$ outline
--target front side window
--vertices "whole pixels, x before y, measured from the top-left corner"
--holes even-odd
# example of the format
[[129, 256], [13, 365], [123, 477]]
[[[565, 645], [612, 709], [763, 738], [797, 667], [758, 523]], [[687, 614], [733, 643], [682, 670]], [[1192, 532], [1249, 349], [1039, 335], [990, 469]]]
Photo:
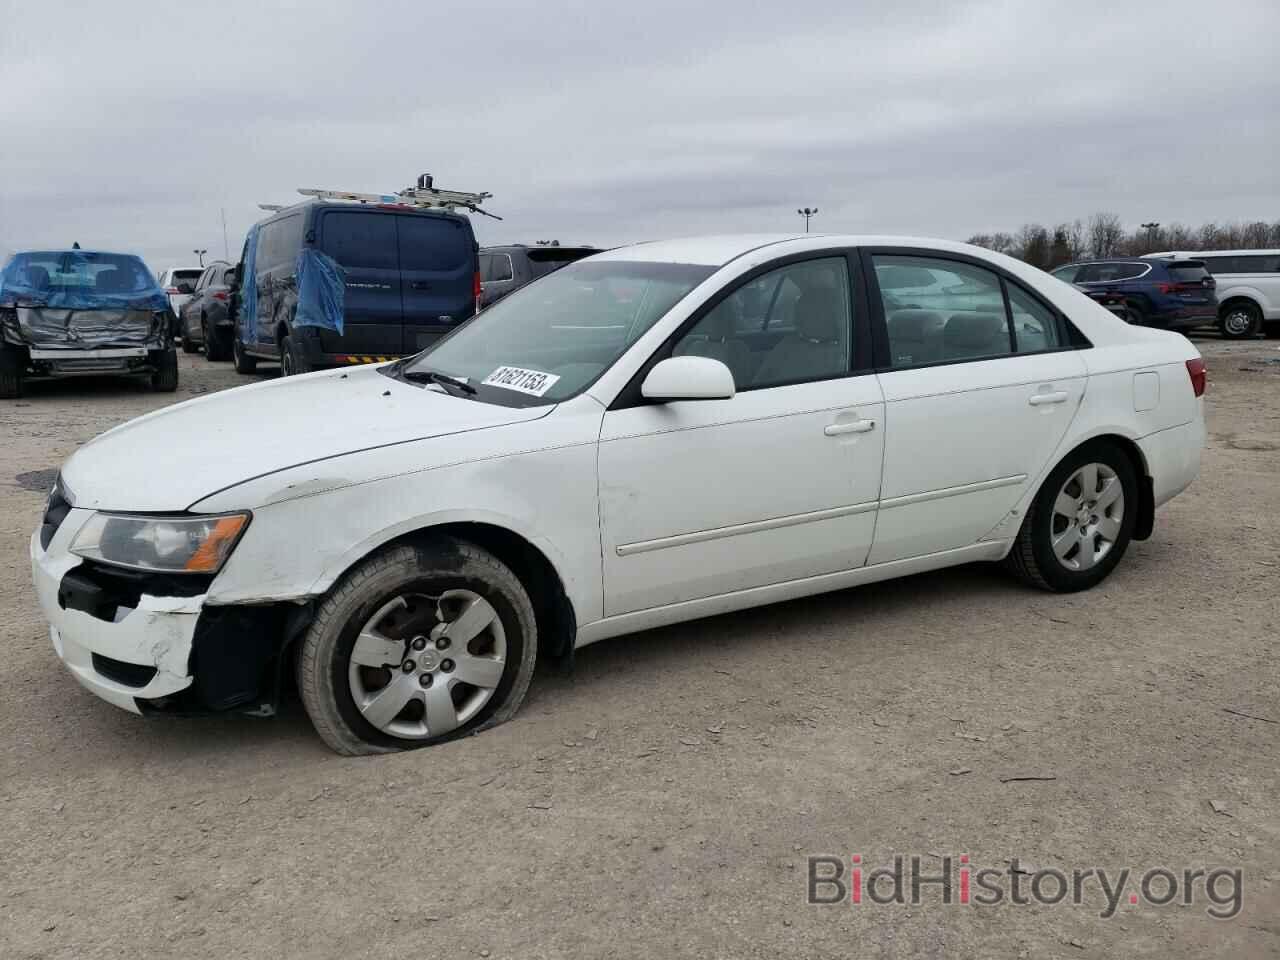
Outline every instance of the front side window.
[[589, 386], [666, 313], [715, 270], [712, 266], [616, 260], [588, 260], [568, 265], [535, 283], [521, 288], [484, 310], [466, 325], [390, 373], [410, 380], [429, 380], [433, 373], [465, 381], [464, 387], [437, 382], [436, 386], [477, 400], [512, 406], [526, 406], [567, 400]]
[[767, 273], [740, 286], [713, 308], [674, 346], [673, 355], [703, 356], [724, 362], [733, 374], [738, 391], [838, 377], [849, 374], [852, 345], [852, 316], [847, 265], [844, 257], [831, 257], [792, 264]]
[[1007, 355], [1013, 352], [1012, 338], [999, 277], [994, 272], [957, 261], [910, 256], [874, 255], [873, 260], [887, 327], [891, 367], [898, 368]]
[[1060, 280], [1067, 283], [1073, 283], [1081, 269], [1080, 265], [1069, 265], [1054, 270], [1051, 275]]

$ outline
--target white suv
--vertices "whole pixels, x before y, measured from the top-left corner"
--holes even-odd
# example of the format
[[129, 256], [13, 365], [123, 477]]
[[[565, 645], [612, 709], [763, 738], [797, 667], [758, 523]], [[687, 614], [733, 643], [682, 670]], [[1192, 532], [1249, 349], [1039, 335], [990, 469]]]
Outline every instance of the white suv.
[[1146, 260], [1186, 255], [1202, 260], [1216, 281], [1219, 304], [1219, 328], [1226, 336], [1234, 338], [1255, 336], [1263, 330], [1264, 324], [1273, 330], [1280, 328], [1280, 249], [1266, 250], [1240, 250], [1154, 253], [1145, 256]]

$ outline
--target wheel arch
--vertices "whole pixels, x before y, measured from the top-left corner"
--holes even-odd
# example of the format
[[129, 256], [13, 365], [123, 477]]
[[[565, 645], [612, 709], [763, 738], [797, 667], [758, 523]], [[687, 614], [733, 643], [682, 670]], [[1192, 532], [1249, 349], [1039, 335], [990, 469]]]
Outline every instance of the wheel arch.
[[1258, 312], [1259, 316], [1263, 315], [1262, 305], [1258, 297], [1249, 292], [1234, 290], [1226, 299], [1220, 302], [1218, 309], [1219, 319], [1223, 319], [1232, 307], [1239, 305], [1248, 305]]

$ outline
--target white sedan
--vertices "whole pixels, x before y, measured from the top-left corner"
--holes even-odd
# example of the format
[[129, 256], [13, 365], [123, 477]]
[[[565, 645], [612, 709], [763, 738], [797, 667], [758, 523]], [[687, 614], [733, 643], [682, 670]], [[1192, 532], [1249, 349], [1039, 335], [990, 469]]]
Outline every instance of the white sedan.
[[427, 351], [404, 361], [270, 381], [191, 400], [116, 427], [69, 458], [30, 546], [35, 584], [56, 651], [80, 683], [109, 702], [135, 712], [274, 711], [283, 672], [294, 669], [303, 701], [322, 739], [342, 754], [378, 752], [450, 739], [507, 720], [521, 703], [538, 659], [628, 632], [973, 561], [1003, 561], [1023, 581], [1058, 592], [1091, 588], [1113, 571], [1131, 541], [1151, 535], [1154, 511], [1197, 477], [1204, 438], [1204, 363], [1184, 336], [1126, 325], [1076, 290], [1021, 262], [961, 243], [900, 238], [731, 236], [635, 245], [583, 259], [509, 296]]

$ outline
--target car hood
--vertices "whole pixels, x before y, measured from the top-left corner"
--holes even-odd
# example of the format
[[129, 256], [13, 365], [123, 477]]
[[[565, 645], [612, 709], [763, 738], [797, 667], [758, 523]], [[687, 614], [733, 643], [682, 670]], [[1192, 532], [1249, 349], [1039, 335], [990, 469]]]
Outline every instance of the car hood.
[[292, 467], [395, 444], [539, 419], [554, 407], [510, 408], [469, 400], [386, 377], [373, 366], [273, 380], [213, 394], [156, 411], [112, 429], [80, 448], [62, 468], [62, 478], [77, 508], [149, 512], [184, 510], [218, 491]]

